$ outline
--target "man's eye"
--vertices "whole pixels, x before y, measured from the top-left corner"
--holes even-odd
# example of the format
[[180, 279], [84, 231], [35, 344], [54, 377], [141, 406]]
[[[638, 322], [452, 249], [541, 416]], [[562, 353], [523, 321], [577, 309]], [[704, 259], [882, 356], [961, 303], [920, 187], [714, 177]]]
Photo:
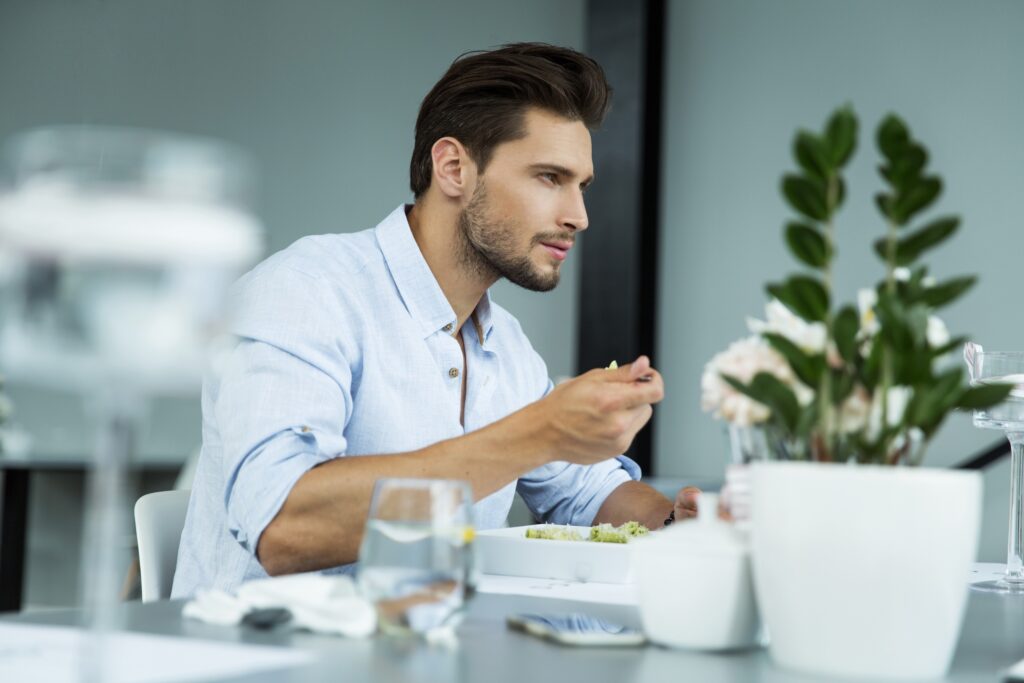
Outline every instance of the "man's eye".
[[553, 173], [541, 173], [540, 177], [546, 180], [552, 184], [558, 184], [558, 178], [557, 174]]

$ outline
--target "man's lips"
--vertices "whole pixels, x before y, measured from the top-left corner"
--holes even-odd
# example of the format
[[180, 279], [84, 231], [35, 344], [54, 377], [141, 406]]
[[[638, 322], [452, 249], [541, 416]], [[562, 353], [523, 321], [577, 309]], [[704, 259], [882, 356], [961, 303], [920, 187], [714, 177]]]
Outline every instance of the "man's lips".
[[573, 242], [569, 241], [544, 241], [540, 243], [553, 257], [560, 261], [565, 259], [569, 250], [573, 247]]

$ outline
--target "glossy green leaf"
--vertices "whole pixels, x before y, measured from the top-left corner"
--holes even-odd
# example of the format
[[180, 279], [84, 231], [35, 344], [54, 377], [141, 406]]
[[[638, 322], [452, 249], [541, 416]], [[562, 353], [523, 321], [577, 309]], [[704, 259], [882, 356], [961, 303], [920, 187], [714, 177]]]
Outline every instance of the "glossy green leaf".
[[824, 183], [832, 172], [832, 163], [825, 145], [819, 137], [807, 131], [799, 131], [794, 139], [793, 148], [793, 156], [806, 174]]
[[901, 303], [886, 292], [882, 292], [879, 297], [874, 309], [880, 324], [880, 335], [892, 349], [899, 351], [911, 351], [914, 347], [914, 337], [906, 318], [906, 312]]
[[721, 375], [722, 379], [735, 389], [757, 402], [765, 405], [786, 429], [790, 433], [794, 433], [799, 417], [800, 407], [793, 392], [772, 374], [761, 372], [756, 375], [748, 385], [734, 377], [726, 374]]
[[791, 434], [795, 432], [799, 417], [800, 407], [795, 395], [791, 389], [770, 373], [760, 372], [753, 379], [749, 387], [753, 393], [765, 397], [761, 402], [766, 403], [780, 420]]
[[838, 350], [841, 357], [848, 362], [853, 362], [857, 354], [856, 336], [859, 329], [859, 314], [852, 306], [845, 306], [838, 313], [833, 322], [833, 335]]
[[838, 405], [847, 399], [852, 393], [855, 385], [854, 377], [847, 373], [833, 370], [831, 373], [831, 380], [830, 384], [833, 404]]
[[911, 141], [890, 164], [891, 172], [891, 181], [894, 186], [902, 190], [919, 178], [928, 160], [927, 152], [922, 146]]
[[868, 356], [863, 363], [858, 369], [858, 375], [862, 384], [870, 391], [874, 391], [881, 377], [881, 364], [883, 345], [876, 341], [872, 343]]
[[901, 192], [891, 206], [891, 216], [898, 225], [904, 225], [915, 214], [930, 206], [938, 197], [941, 193], [942, 183], [939, 178], [934, 176], [921, 179]]
[[[923, 252], [940, 244], [954, 234], [958, 228], [959, 222], [958, 217], [944, 217], [929, 224], [896, 242], [895, 253], [895, 264], [901, 266], [910, 264], [918, 258]], [[880, 238], [873, 243], [875, 251], [884, 262], [887, 257], [887, 238]]]
[[892, 159], [898, 156], [909, 142], [909, 133], [902, 120], [890, 113], [878, 127], [876, 138], [878, 146], [884, 155]]
[[784, 284], [768, 284], [767, 290], [800, 317], [810, 322], [824, 321], [828, 311], [829, 303], [828, 293], [821, 282], [810, 276], [791, 276]]
[[841, 207], [845, 200], [846, 196], [846, 186], [845, 182], [842, 178], [837, 176], [835, 179], [837, 189], [837, 193], [835, 203], [833, 207], [833, 211]]
[[968, 410], [975, 410], [988, 408], [1003, 402], [1009, 395], [1015, 385], [1011, 384], [982, 384], [971, 387], [964, 392], [956, 403], [956, 407]]
[[824, 355], [812, 355], [807, 353], [787, 338], [773, 333], [766, 333], [761, 336], [785, 358], [796, 375], [804, 384], [810, 387], [815, 387], [820, 382], [822, 373], [826, 366]]
[[950, 353], [961, 350], [962, 348], [969, 338], [965, 336], [959, 336], [951, 339], [945, 344], [930, 351], [931, 356], [934, 358], [938, 358]]
[[938, 427], [948, 411], [960, 400], [964, 392], [962, 387], [963, 371], [958, 365], [935, 377], [932, 382], [915, 387], [914, 394], [908, 405], [906, 413], [908, 423], [919, 426], [927, 435], [931, 435]]
[[934, 308], [938, 308], [947, 305], [961, 296], [977, 282], [977, 276], [964, 276], [951, 279], [927, 289], [919, 296], [922, 302]]
[[830, 155], [833, 167], [837, 168], [845, 165], [855, 150], [857, 133], [857, 119], [851, 107], [845, 106], [835, 111], [830, 118], [826, 126], [825, 137], [825, 144]]
[[892, 211], [893, 199], [891, 195], [883, 193], [879, 193], [875, 195], [875, 201], [876, 205], [883, 216], [892, 219], [893, 217]]
[[786, 175], [783, 180], [782, 187], [783, 194], [792, 208], [806, 217], [819, 221], [825, 221], [828, 217], [825, 186], [822, 182], [794, 175]]
[[785, 227], [785, 238], [790, 250], [797, 259], [812, 267], [823, 268], [828, 262], [832, 255], [830, 248], [821, 232], [814, 228], [804, 223], [791, 222]]

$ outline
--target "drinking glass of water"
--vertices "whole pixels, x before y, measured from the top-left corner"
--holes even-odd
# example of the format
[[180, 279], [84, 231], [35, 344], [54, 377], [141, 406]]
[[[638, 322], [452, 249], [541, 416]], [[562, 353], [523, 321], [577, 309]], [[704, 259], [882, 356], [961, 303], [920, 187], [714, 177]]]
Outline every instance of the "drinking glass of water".
[[381, 630], [386, 633], [431, 635], [453, 628], [461, 617], [462, 609], [472, 590], [473, 554], [472, 493], [466, 481], [427, 479], [380, 479], [376, 484], [360, 551], [358, 577], [359, 590], [376, 606]]

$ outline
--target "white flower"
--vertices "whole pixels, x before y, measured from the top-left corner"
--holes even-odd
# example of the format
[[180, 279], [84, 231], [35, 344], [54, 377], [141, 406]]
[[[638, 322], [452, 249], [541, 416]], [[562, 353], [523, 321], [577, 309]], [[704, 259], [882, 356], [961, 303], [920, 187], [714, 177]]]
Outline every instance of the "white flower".
[[[897, 385], [889, 388], [887, 394], [886, 426], [895, 426], [901, 421], [908, 402], [913, 394], [910, 387]], [[882, 430], [882, 398], [881, 393], [877, 392], [873, 399], [871, 410], [868, 420], [868, 440], [874, 440], [879, 436]]]
[[784, 337], [806, 352], [813, 354], [820, 353], [825, 349], [826, 329], [824, 324], [820, 322], [809, 323], [795, 314], [781, 302], [773, 298], [766, 306], [765, 311], [767, 320], [763, 321], [752, 318], [747, 319], [748, 330], [756, 334], [773, 333]]
[[735, 341], [724, 351], [717, 354], [706, 364], [701, 381], [702, 395], [702, 409], [713, 413], [715, 417], [740, 426], [749, 426], [766, 421], [771, 415], [769, 408], [739, 392], [722, 378], [723, 373], [747, 384], [760, 372], [768, 372], [792, 389], [801, 405], [806, 405], [813, 397], [813, 392], [798, 381], [784, 357], [759, 337], [755, 336]]
[[943, 346], [950, 341], [950, 334], [944, 322], [936, 316], [933, 315], [928, 317], [927, 325], [926, 336], [929, 347], [935, 349]]
[[870, 395], [863, 386], [858, 385], [839, 407], [838, 412], [838, 427], [841, 432], [847, 434], [859, 432], [867, 425], [871, 409]]
[[877, 303], [877, 293], [875, 289], [860, 289], [857, 294], [858, 309], [860, 318], [860, 332], [862, 336], [870, 337], [877, 333], [879, 329], [879, 324], [874, 310]]
[[911, 272], [909, 268], [905, 267], [898, 267], [894, 269], [893, 274], [895, 281], [905, 282], [909, 281], [911, 277]]

